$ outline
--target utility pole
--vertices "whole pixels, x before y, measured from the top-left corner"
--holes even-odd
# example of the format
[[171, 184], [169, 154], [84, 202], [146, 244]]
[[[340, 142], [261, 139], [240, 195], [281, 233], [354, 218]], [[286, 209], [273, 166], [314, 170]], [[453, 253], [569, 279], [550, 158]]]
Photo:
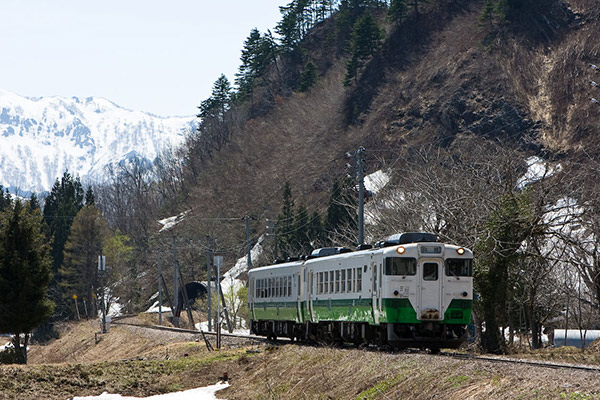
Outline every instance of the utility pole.
[[102, 303], [101, 301], [102, 309], [102, 324], [101, 322], [102, 330], [101, 328], [102, 333], [107, 333], [106, 324], [106, 314], [105, 291], [105, 281], [106, 269], [105, 256], [101, 255], [98, 258], [98, 270], [100, 278], [102, 290], [101, 288]]
[[252, 269], [251, 252], [251, 247], [250, 230], [250, 226], [249, 222], [251, 218], [251, 217], [247, 215], [244, 217], [245, 223], [246, 234], [247, 250], [247, 262], [248, 270]]
[[364, 171], [365, 173], [364, 164], [364, 159], [365, 149], [361, 146], [356, 152], [355, 156], [357, 163], [357, 176], [359, 189], [358, 198], [358, 246], [362, 246], [364, 243]]
[[158, 277], [157, 281], [158, 285], [158, 325], [162, 325], [162, 284], [161, 279], [162, 275], [161, 262], [161, 251], [159, 251], [158, 254], [157, 264], [158, 272]]
[[212, 269], [210, 253], [210, 238], [211, 237], [207, 236], [206, 241], [206, 249], [207, 271], [207, 292], [208, 324], [208, 330], [212, 332], [212, 317], [211, 296], [211, 285], [212, 275], [211, 271]]
[[219, 300], [221, 296], [220, 273], [220, 268], [222, 264], [223, 260], [223, 256], [214, 256], [214, 264], [216, 264], [217, 274], [216, 278], [217, 286], [217, 308], [216, 331], [216, 345], [217, 349], [221, 349], [221, 320], [220, 315], [221, 311], [220, 306], [220, 302]]
[[[176, 240], [174, 235], [173, 237], [172, 243], [173, 253], [173, 259], [174, 281], [174, 307], [176, 311], [179, 309], [179, 301], [178, 297], [179, 291], [179, 277], [178, 264], [176, 258]], [[175, 327], [179, 327], [179, 320], [178, 316], [174, 314], [173, 317], [173, 324]]]

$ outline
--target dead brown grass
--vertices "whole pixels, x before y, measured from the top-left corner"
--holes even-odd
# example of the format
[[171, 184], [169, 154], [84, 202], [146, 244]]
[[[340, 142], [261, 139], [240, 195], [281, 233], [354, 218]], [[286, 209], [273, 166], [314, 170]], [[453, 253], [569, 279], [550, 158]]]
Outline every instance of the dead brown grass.
[[[357, 350], [347, 350], [293, 346], [287, 346], [268, 352], [254, 359], [241, 376], [235, 376], [232, 388], [222, 393], [228, 399], [427, 399], [435, 398], [446, 399], [526, 399], [577, 398], [588, 399], [600, 397], [600, 378], [598, 374], [567, 371], [553, 371], [546, 368], [493, 364], [484, 362], [459, 360], [420, 354], [395, 354], [375, 353]], [[576, 391], [580, 397], [574, 397]]]
[[[116, 325], [96, 344], [93, 339], [97, 323], [84, 322], [63, 327], [63, 337], [46, 346], [32, 348], [30, 355], [31, 364], [27, 366], [0, 366], [0, 384], [3, 388], [0, 399], [32, 399], [63, 400], [73, 395], [98, 394], [105, 391], [133, 396], [145, 396], [213, 384], [227, 371], [232, 388], [220, 393], [220, 397], [230, 399], [461, 399], [600, 399], [600, 374], [596, 373], [453, 359], [445, 357], [403, 353], [397, 354], [351, 349], [290, 345], [272, 348], [260, 345], [232, 348], [218, 352], [209, 352], [195, 335], [151, 330], [137, 327]], [[561, 348], [542, 350], [521, 356], [531, 358], [550, 357], [553, 361], [568, 360], [581, 350]], [[598, 352], [593, 350], [585, 353], [593, 356]]]

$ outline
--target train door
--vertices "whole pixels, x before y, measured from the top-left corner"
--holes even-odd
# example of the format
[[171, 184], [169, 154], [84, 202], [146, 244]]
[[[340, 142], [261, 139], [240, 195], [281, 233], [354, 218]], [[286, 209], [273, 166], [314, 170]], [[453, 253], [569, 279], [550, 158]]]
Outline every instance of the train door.
[[311, 322], [312, 321], [314, 321], [313, 302], [313, 290], [314, 280], [314, 271], [310, 270], [308, 274], [308, 285], [307, 289], [308, 297], [308, 310]]
[[443, 264], [441, 260], [435, 259], [425, 259], [419, 261], [419, 285], [420, 287], [419, 302], [417, 309], [417, 318], [424, 320], [440, 320], [443, 318], [442, 311], [442, 282]]
[[302, 305], [302, 289], [301, 274], [297, 272], [296, 277], [296, 284], [297, 302], [298, 322], [301, 323], [303, 322]]
[[371, 290], [372, 296], [372, 305], [374, 324], [379, 325], [379, 316], [381, 308], [381, 271], [381, 264], [378, 265], [376, 262], [371, 262], [372, 286]]
[[250, 307], [250, 315], [252, 320], [256, 319], [255, 318], [254, 311], [255, 291], [255, 278], [251, 278], [249, 282], [248, 293], [248, 299]]

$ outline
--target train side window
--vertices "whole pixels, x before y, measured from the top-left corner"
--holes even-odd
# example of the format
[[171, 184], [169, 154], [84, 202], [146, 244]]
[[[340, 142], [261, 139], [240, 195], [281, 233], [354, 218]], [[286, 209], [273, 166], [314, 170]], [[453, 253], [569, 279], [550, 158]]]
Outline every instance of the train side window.
[[340, 272], [341, 271], [337, 270], [335, 272], [335, 293], [339, 293], [340, 291]]
[[334, 293], [334, 271], [329, 271], [329, 282], [330, 284], [329, 289], [329, 293], [332, 294]]
[[323, 294], [323, 272], [319, 272], [319, 294]]
[[344, 269], [342, 270], [341, 271], [341, 276], [340, 287], [340, 291], [341, 293], [345, 293], [346, 291], [346, 270]]
[[321, 273], [319, 272], [317, 272], [316, 285], [316, 294], [321, 294], [322, 283], [321, 280]]
[[457, 276], [455, 277], [461, 276], [468, 277], [472, 276], [472, 259], [447, 259], [445, 263], [445, 272], [446, 276]]
[[346, 288], [348, 293], [352, 293], [352, 269], [348, 269], [346, 270], [347, 280], [347, 288]]
[[359, 266], [356, 271], [357, 272], [356, 289], [359, 292], [363, 291], [362, 290], [362, 270]]
[[436, 263], [424, 263], [423, 266], [423, 280], [428, 281], [436, 281], [438, 278], [438, 264]]
[[288, 297], [289, 296], [288, 285], [288, 278], [286, 275], [283, 279], [284, 284], [283, 282], [284, 297]]
[[416, 275], [416, 258], [396, 257], [389, 257], [385, 259], [385, 275], [396, 276], [412, 276]]

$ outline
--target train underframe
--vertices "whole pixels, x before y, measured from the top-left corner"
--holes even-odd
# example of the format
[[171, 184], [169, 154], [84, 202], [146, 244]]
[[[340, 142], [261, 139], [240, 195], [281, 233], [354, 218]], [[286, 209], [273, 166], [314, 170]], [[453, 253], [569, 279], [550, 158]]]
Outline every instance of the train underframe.
[[432, 321], [419, 324], [383, 323], [376, 325], [358, 322], [329, 321], [297, 323], [293, 321], [259, 320], [251, 322], [251, 333], [274, 340], [280, 337], [299, 341], [332, 344], [352, 343], [356, 345], [373, 345], [397, 349], [414, 348], [429, 349], [436, 352], [441, 348], [457, 348], [468, 338], [467, 325], [448, 324]]

